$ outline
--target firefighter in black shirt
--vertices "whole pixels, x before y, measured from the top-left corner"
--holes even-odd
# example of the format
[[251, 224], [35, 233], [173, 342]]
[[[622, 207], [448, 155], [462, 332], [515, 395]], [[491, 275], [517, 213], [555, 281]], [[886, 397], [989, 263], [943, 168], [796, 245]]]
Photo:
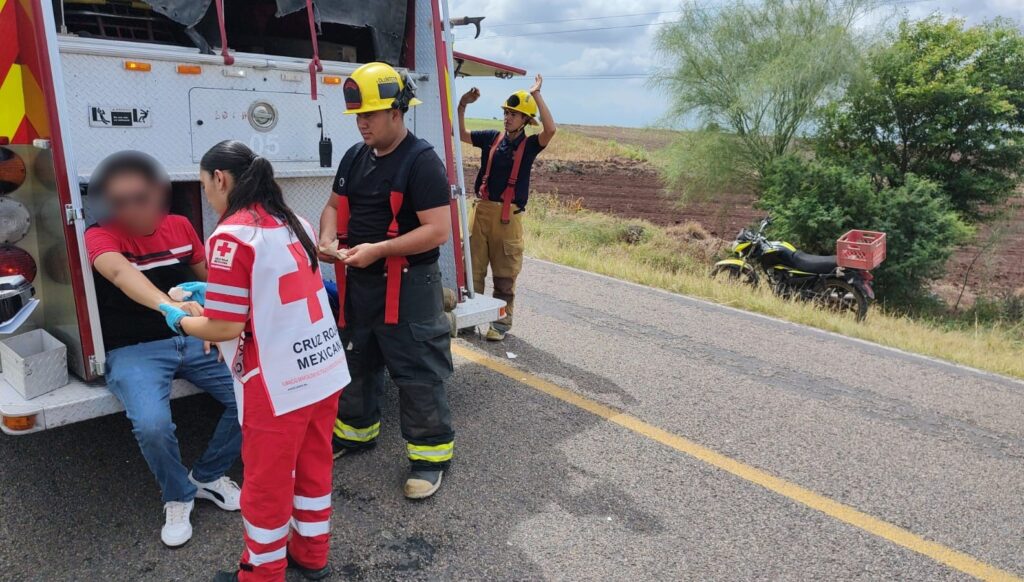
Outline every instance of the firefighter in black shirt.
[[323, 258], [335, 261], [341, 305], [339, 320], [353, 382], [342, 393], [335, 429], [335, 457], [373, 447], [380, 430], [379, 395], [383, 392], [385, 366], [400, 392], [401, 428], [412, 470], [405, 484], [405, 497], [418, 500], [434, 494], [452, 457], [454, 442], [444, 381], [453, 372], [448, 320], [443, 310], [438, 247], [448, 240], [451, 228], [448, 182], [444, 165], [431, 146], [405, 129], [404, 116], [410, 106], [419, 105], [411, 81], [384, 63], [369, 63], [356, 70], [344, 83], [347, 114], [355, 114], [363, 142], [352, 147], [342, 158], [329, 202], [321, 215], [320, 246]]

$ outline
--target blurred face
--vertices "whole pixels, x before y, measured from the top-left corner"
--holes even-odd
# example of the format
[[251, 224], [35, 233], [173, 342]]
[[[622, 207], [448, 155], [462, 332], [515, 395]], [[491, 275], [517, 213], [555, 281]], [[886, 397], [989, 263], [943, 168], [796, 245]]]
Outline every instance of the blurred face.
[[218, 215], [223, 215], [228, 206], [228, 196], [235, 180], [231, 174], [220, 170], [215, 170], [211, 173], [201, 169], [200, 174], [200, 180], [206, 200]]
[[508, 109], [504, 109], [504, 128], [507, 133], [516, 133], [524, 128], [527, 123], [528, 117], [520, 112]]
[[113, 220], [122, 226], [137, 234], [149, 234], [154, 232], [166, 213], [166, 205], [165, 194], [160, 185], [138, 172], [126, 171], [110, 176], [106, 183], [103, 198], [110, 209]]
[[357, 127], [365, 143], [375, 149], [389, 149], [399, 139], [403, 137], [404, 121], [401, 111], [392, 109], [356, 114]]

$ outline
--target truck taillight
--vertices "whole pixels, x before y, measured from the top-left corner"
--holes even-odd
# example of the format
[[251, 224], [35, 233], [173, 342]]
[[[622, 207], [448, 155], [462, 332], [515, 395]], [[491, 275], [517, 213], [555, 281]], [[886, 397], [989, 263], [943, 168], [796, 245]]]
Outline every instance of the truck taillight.
[[37, 267], [35, 261], [29, 253], [17, 247], [10, 245], [0, 245], [0, 276], [22, 275], [30, 282], [34, 281], [37, 271]]
[[36, 413], [31, 415], [21, 416], [3, 416], [2, 421], [4, 426], [13, 431], [27, 431], [33, 429], [35, 426], [37, 417]]
[[325, 76], [321, 79], [325, 85], [340, 85], [343, 79], [339, 76]]
[[202, 68], [198, 65], [190, 65], [181, 64], [177, 65], [177, 74], [188, 75], [198, 75], [202, 73]]

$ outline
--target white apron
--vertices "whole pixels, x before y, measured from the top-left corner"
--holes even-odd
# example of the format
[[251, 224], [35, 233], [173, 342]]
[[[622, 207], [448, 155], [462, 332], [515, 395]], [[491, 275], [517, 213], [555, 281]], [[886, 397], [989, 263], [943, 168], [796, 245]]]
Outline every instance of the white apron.
[[[240, 423], [242, 419], [245, 387], [257, 379], [267, 391], [276, 417], [320, 401], [338, 392], [350, 382], [346, 358], [319, 270], [312, 274], [308, 270], [308, 256], [286, 226], [264, 227], [249, 225], [221, 224], [213, 234], [228, 233], [252, 248], [255, 256], [250, 289], [251, 304], [249, 326], [252, 331], [243, 338], [218, 343], [232, 373]], [[254, 350], [258, 365], [243, 370], [243, 350]], [[300, 220], [310, 236], [314, 236], [308, 222]]]

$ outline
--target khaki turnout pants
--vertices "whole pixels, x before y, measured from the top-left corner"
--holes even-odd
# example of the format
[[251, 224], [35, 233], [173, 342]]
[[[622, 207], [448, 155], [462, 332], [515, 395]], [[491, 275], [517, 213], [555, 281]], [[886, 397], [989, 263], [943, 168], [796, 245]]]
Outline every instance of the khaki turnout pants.
[[[495, 328], [506, 332], [512, 327], [516, 279], [522, 269], [524, 245], [522, 219], [523, 213], [512, 213], [509, 224], [502, 224], [500, 219], [502, 203], [486, 200], [477, 200], [471, 230], [470, 244], [472, 259], [472, 275], [476, 292], [483, 292], [485, 285], [485, 278], [490, 267], [493, 285], [493, 297], [507, 302], [506, 317], [493, 324]], [[517, 210], [514, 204], [512, 210]]]

